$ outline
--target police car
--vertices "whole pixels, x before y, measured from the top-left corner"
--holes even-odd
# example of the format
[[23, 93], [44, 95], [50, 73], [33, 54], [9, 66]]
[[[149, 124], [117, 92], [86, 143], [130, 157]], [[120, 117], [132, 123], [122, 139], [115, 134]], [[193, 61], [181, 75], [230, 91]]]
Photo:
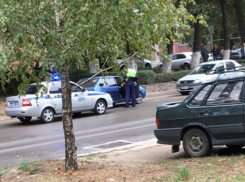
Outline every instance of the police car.
[[[61, 81], [54, 81], [50, 82], [40, 82], [41, 88], [38, 92], [37, 84], [31, 84], [29, 88], [26, 91], [26, 96], [17, 96], [7, 97], [5, 105], [6, 107], [5, 112], [7, 116], [13, 117], [17, 117], [21, 122], [25, 123], [29, 123], [33, 117], [37, 117], [41, 119], [45, 123], [49, 123], [53, 121], [55, 115], [62, 114], [62, 102], [61, 85]], [[99, 92], [92, 91], [88, 91], [74, 83], [75, 82], [70, 82], [70, 86], [73, 91], [71, 95], [72, 103], [72, 110], [73, 114], [80, 114], [84, 111], [91, 111], [99, 115], [104, 114], [108, 108], [113, 107], [113, 102], [110, 94]]]

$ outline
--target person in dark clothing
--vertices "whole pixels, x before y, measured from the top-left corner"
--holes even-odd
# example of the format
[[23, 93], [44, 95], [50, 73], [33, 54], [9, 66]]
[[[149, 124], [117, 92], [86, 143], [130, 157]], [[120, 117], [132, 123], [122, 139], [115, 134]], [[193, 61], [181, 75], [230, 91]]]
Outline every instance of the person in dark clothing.
[[203, 49], [201, 53], [202, 57], [204, 62], [207, 62], [209, 57], [209, 54], [207, 50], [205, 45], [204, 44]]
[[124, 108], [128, 108], [129, 106], [129, 102], [131, 98], [132, 100], [132, 107], [135, 107], [136, 105], [136, 99], [135, 88], [135, 84], [137, 80], [136, 70], [132, 69], [129, 65], [128, 68], [126, 70], [126, 77], [125, 75], [124, 80], [121, 86], [124, 86], [125, 85], [126, 98], [126, 102]]
[[241, 46], [241, 51], [242, 59], [245, 59], [245, 44], [244, 42], [242, 48]]
[[218, 60], [219, 50], [217, 47], [216, 43], [214, 46], [214, 47], [211, 52], [212, 52], [214, 60]]

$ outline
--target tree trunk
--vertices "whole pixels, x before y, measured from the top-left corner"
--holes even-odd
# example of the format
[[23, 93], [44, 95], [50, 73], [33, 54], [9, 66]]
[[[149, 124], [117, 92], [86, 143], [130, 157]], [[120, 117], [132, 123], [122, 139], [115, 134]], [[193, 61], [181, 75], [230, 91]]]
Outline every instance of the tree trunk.
[[224, 37], [224, 50], [225, 54], [223, 55], [223, 59], [226, 60], [230, 58], [230, 32], [228, 19], [227, 8], [227, 4], [226, 0], [220, 0], [221, 9], [222, 13], [223, 21]]
[[[171, 68], [172, 64], [171, 61], [173, 60], [167, 60], [169, 59], [165, 56], [163, 55], [158, 58], [160, 58], [160, 62], [162, 62], [161, 72], [164, 73], [169, 73], [171, 72]], [[170, 36], [167, 36], [167, 37], [169, 40], [169, 44], [167, 44], [167, 54], [170, 55], [168, 54], [173, 54], [173, 42], [170, 38]]]
[[[131, 66], [131, 68], [136, 70], [137, 72], [138, 68], [137, 65], [134, 59], [138, 59], [136, 58], [132, 58], [128, 60], [127, 59], [127, 64]], [[143, 62], [143, 64], [144, 64], [144, 63]]]
[[171, 71], [171, 67], [172, 63], [171, 65], [171, 60], [167, 60], [167, 57], [164, 57], [160, 56], [160, 62], [162, 62], [161, 72], [164, 73], [170, 73]]
[[93, 62], [90, 61], [89, 64], [90, 73], [98, 73], [96, 72], [100, 71], [99, 60], [97, 59]]
[[[61, 83], [62, 89], [62, 117], [64, 133], [65, 141], [65, 169], [66, 171], [72, 169], [72, 170], [76, 170], [78, 169], [77, 160], [77, 148], [75, 144], [75, 139], [73, 127], [72, 116], [72, 104], [71, 97], [70, 80], [69, 76], [68, 67], [69, 63], [66, 59], [64, 63], [62, 66]], [[60, 12], [55, 12], [55, 18], [57, 33], [62, 33], [64, 28], [64, 22], [62, 14], [62, 11], [58, 11]], [[61, 35], [61, 39], [59, 41], [59, 45], [61, 46], [65, 46], [66, 44], [66, 40]]]
[[[202, 24], [199, 23], [199, 21], [198, 19], [196, 23], [194, 23], [194, 30], [195, 28], [194, 36], [193, 53], [191, 63], [191, 69], [193, 69], [200, 64], [201, 52], [202, 36], [202, 31], [203, 27]], [[193, 15], [196, 17], [199, 15], [197, 14]]]
[[70, 85], [69, 81], [70, 81], [68, 69], [68, 63], [67, 61], [63, 64], [62, 71], [62, 81], [61, 79], [62, 87], [62, 117], [63, 125], [65, 140], [65, 169], [66, 171], [70, 169], [75, 170], [79, 169], [78, 168], [77, 161], [77, 148], [75, 144], [75, 137], [73, 128], [72, 115], [72, 109], [71, 92]]
[[169, 41], [170, 41], [168, 45], [167, 43], [167, 52], [168, 50], [167, 54], [173, 54], [173, 42], [168, 36]]
[[236, 14], [239, 27], [239, 30], [241, 39], [241, 43], [245, 43], [245, 22], [244, 15], [242, 9], [242, 5], [241, 0], [234, 0], [234, 6]]

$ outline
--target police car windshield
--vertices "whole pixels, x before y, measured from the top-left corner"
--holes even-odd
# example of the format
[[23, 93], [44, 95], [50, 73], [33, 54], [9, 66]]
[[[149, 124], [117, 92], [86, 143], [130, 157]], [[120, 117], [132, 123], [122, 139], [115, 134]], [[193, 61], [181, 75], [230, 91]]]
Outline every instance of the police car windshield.
[[[34, 83], [33, 85], [29, 85], [31, 86], [25, 91], [25, 94], [37, 94], [38, 92], [37, 87]], [[44, 85], [41, 85], [41, 87], [44, 87]], [[45, 93], [45, 91], [42, 92]], [[44, 90], [45, 90], [45, 89], [44, 88]]]
[[[94, 87], [95, 86], [99, 79], [100, 78], [94, 78], [84, 84], [80, 86], [82, 86], [84, 88]], [[79, 79], [78, 84], [79, 84], [89, 79], [87, 78], [85, 78], [80, 80]]]
[[37, 89], [36, 85], [30, 85], [30, 87], [26, 90], [25, 94], [36, 94], [37, 93]]
[[207, 72], [212, 70], [214, 68], [215, 64], [207, 64], [203, 65], [200, 65], [193, 70], [190, 74], [190, 75], [197, 74], [203, 74], [207, 73]]

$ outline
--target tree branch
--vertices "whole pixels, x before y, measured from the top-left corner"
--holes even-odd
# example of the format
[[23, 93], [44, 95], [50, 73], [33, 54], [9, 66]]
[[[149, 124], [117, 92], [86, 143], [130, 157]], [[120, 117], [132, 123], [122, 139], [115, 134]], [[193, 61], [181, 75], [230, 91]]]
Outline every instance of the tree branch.
[[50, 32], [48, 28], [44, 25], [43, 24], [41, 25], [45, 31], [45, 33], [49, 34]]
[[70, 7], [70, 3], [64, 11], [63, 18], [64, 18], [66, 14], [69, 7]]
[[103, 69], [108, 60], [108, 56], [106, 59], [106, 60], [101, 68]]
[[110, 69], [114, 67], [115, 66], [111, 66], [103, 70], [101, 70], [97, 73], [93, 75], [93, 76], [81, 83], [74, 87], [72, 90], [73, 92], [77, 87], [81, 86], [86, 83], [99, 74]]
[[10, 27], [20, 32], [22, 32], [27, 33], [36, 37], [41, 38], [40, 36], [35, 34], [31, 32], [26, 30], [22, 30], [15, 27], [11, 25], [10, 26]]

